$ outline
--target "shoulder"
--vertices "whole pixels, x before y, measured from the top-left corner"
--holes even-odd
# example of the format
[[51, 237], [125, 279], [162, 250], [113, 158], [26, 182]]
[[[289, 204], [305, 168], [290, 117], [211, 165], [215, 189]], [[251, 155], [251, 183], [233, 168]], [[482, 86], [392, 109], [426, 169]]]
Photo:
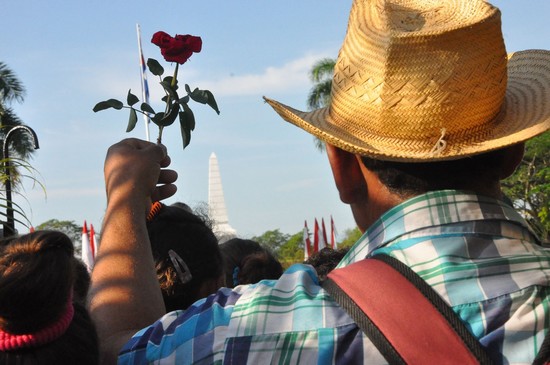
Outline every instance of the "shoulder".
[[[185, 311], [175, 311], [167, 314], [150, 326], [136, 333], [131, 340], [126, 343], [119, 355], [119, 364], [143, 363], [177, 356], [178, 349], [184, 349], [188, 360], [196, 361], [215, 360], [211, 356], [222, 351], [225, 339], [251, 331], [267, 332], [275, 328], [279, 331], [284, 331], [286, 327], [292, 328], [292, 321], [286, 319], [287, 316], [278, 317], [277, 321], [266, 320], [264, 328], [257, 328], [257, 321], [285, 311], [298, 305], [304, 307], [313, 301], [323, 301], [327, 298], [320, 286], [314, 269], [308, 265], [296, 264], [286, 270], [279, 280], [264, 280], [257, 284], [239, 286], [233, 289], [223, 288], [216, 293], [195, 303]], [[311, 311], [319, 311], [319, 305], [309, 305]]]

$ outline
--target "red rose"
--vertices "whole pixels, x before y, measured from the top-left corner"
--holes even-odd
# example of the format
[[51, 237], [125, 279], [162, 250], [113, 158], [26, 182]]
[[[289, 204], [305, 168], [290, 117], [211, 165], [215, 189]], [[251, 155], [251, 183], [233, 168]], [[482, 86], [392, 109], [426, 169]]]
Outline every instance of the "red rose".
[[179, 64], [183, 64], [190, 58], [192, 54], [200, 52], [202, 47], [202, 41], [200, 37], [188, 35], [177, 35], [173, 37], [164, 32], [160, 31], [153, 35], [151, 42], [156, 45], [161, 49], [161, 53], [165, 60], [169, 62], [176, 62]]

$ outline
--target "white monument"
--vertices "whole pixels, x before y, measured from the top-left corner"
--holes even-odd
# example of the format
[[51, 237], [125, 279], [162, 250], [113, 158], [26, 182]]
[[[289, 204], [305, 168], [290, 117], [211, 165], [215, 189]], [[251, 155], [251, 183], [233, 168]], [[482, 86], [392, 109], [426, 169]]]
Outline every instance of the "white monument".
[[229, 225], [227, 212], [225, 204], [221, 179], [218, 163], [216, 155], [212, 153], [209, 159], [209, 174], [208, 197], [208, 203], [209, 215], [213, 222], [213, 230], [220, 243], [227, 241], [229, 239], [236, 237], [236, 230]]

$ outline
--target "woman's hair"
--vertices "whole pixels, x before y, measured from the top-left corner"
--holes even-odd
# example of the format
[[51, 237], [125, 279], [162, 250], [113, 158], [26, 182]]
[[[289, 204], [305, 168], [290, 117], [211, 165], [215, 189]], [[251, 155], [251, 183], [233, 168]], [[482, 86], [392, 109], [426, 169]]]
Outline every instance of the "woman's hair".
[[[39, 338], [38, 334], [54, 327], [63, 328], [55, 331], [51, 337], [41, 345], [30, 345], [26, 347], [20, 345], [9, 347], [0, 352], [0, 364], [34, 365], [39, 364], [97, 364], [99, 360], [98, 340], [95, 328], [79, 294], [75, 293], [73, 301], [73, 289], [77, 290], [77, 270], [78, 262], [74, 255], [73, 243], [64, 233], [53, 231], [38, 231], [21, 236], [0, 241], [0, 330], [4, 339], [6, 335], [11, 338], [21, 335], [33, 335]], [[60, 324], [64, 320], [69, 321], [66, 330]]]
[[[148, 232], [156, 267], [159, 282], [167, 311], [187, 308], [197, 300], [212, 293], [221, 286], [222, 273], [222, 261], [217, 239], [213, 232], [202, 219], [188, 210], [175, 206], [166, 206], [156, 202], [147, 221]], [[188, 278], [186, 274], [192, 275]]]
[[282, 275], [283, 269], [281, 264], [271, 252], [267, 248], [263, 247], [256, 241], [237, 238], [233, 238], [221, 244], [220, 247], [224, 263], [224, 268], [227, 287], [233, 287], [243, 284], [251, 284], [256, 283], [264, 279], [277, 279]]

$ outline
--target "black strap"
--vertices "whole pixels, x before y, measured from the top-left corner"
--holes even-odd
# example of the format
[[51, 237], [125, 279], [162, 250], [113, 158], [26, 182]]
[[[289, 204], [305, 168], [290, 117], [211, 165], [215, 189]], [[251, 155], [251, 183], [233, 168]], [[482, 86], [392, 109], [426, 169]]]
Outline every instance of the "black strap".
[[[432, 287], [427, 284], [422, 278], [406, 265], [400, 261], [388, 255], [377, 255], [370, 258], [382, 261], [390, 266], [398, 272], [418, 289], [420, 293], [430, 301], [436, 310], [442, 314], [470, 351], [481, 364], [492, 364], [492, 361], [479, 342], [472, 334], [456, 313], [447, 304]], [[404, 362], [398, 353], [398, 349], [394, 349], [393, 347], [385, 337], [365, 314], [341, 288], [333, 280], [328, 280], [322, 285], [333, 297], [348, 313], [356, 322], [382, 354], [391, 364], [403, 364]], [[371, 278], [367, 278], [364, 280], [371, 280]]]
[[540, 365], [549, 364], [550, 362], [550, 330], [545, 337], [545, 338], [533, 363], [533, 365]]

